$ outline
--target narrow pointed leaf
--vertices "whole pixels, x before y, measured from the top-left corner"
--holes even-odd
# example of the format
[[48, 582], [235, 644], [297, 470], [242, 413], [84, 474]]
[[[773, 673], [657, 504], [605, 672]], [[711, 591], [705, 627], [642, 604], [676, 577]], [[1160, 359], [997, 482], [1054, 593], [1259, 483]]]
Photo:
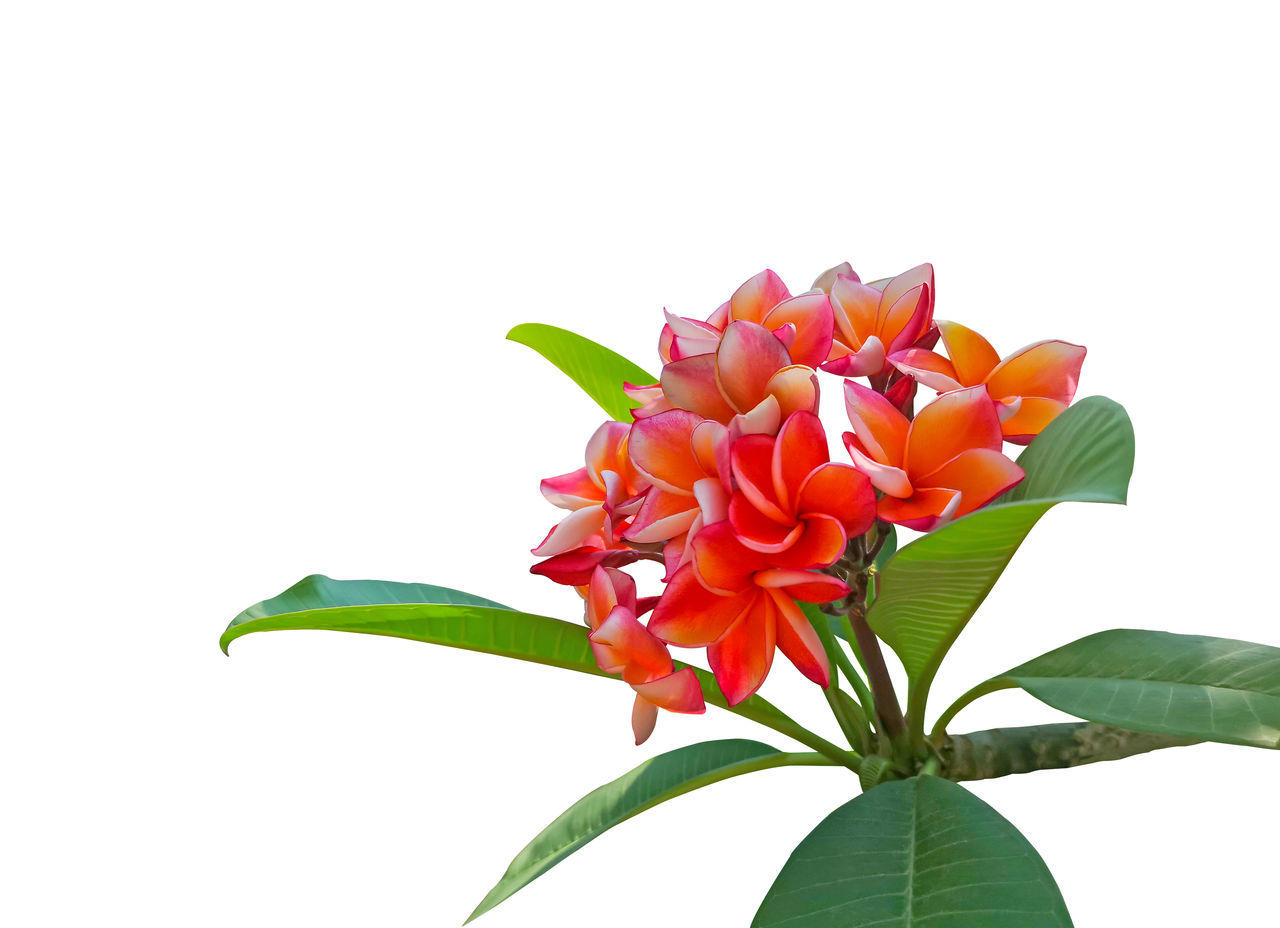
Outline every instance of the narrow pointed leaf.
[[[362, 580], [344, 581], [313, 574], [281, 594], [251, 607], [236, 617], [222, 635], [220, 644], [225, 653], [233, 640], [253, 632], [288, 630], [332, 630], [394, 637], [498, 655], [619, 680], [601, 671], [593, 656], [586, 626], [508, 609], [481, 597], [433, 585]], [[707, 703], [729, 710], [792, 737], [830, 756], [840, 756], [840, 749], [806, 730], [763, 698], [754, 695], [730, 709], [711, 673], [695, 667]], [[686, 665], [675, 661], [677, 670]]]
[[958, 785], [936, 777], [919, 777], [878, 785], [831, 813], [795, 850], [767, 894], [752, 924], [754, 928], [997, 928], [1070, 928], [1072, 923], [1060, 893], [1046, 865], [1028, 841], [1003, 816]]
[[514, 859], [503, 876], [469, 917], [468, 922], [487, 912], [595, 838], [624, 821], [663, 802], [712, 783], [751, 772], [793, 764], [831, 763], [819, 755], [784, 753], [762, 743], [738, 738], [689, 745], [651, 758], [623, 776], [593, 791], [571, 806], [528, 844]]
[[943, 657], [994, 585], [1031, 528], [1051, 507], [1064, 500], [1124, 503], [1134, 458], [1134, 437], [1129, 419], [1123, 408], [1105, 397], [1088, 397], [1064, 412], [1027, 447], [1017, 460], [1026, 472], [1025, 479], [993, 504], [910, 543], [897, 552], [881, 572], [880, 593], [869, 613], [869, 625], [901, 658], [911, 682], [910, 715], [922, 720], [928, 689]]
[[1003, 676], [1052, 707], [1087, 720], [1135, 730], [1203, 740], [1280, 749], [1280, 648], [1236, 640], [1162, 632], [1123, 629], [1101, 632], [1076, 641], [1020, 665]]
[[657, 383], [657, 379], [629, 360], [613, 351], [571, 331], [540, 323], [527, 323], [516, 326], [508, 333], [507, 338], [535, 350], [577, 383], [612, 419], [627, 422], [632, 420], [631, 410], [638, 404], [623, 392], [623, 384], [646, 385]]

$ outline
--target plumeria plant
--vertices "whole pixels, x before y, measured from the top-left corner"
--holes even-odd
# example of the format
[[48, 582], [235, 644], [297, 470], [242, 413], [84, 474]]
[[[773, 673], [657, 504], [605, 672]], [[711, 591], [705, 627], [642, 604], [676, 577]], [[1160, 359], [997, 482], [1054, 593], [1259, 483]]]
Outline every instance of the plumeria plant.
[[[667, 314], [659, 339], [660, 377], [577, 334], [542, 324], [518, 325], [508, 337], [539, 352], [581, 386], [610, 416], [587, 440], [584, 467], [541, 481], [542, 495], [566, 514], [534, 549], [533, 572], [577, 591], [582, 602], [580, 623], [526, 613], [439, 585], [309, 578], [238, 615], [222, 635], [222, 647], [250, 631], [324, 629], [403, 637], [620, 679], [636, 693], [630, 722], [637, 746], [649, 738], [662, 711], [701, 714], [708, 704], [738, 714], [804, 747], [784, 750], [751, 740], [710, 740], [658, 755], [574, 804], [524, 847], [470, 917], [477, 918], [611, 827], [659, 803], [730, 777], [784, 765], [835, 765], [851, 770], [862, 793], [830, 814], [798, 847], [764, 896], [752, 925], [1013, 928], [1071, 925], [1067, 908], [1043, 860], [1012, 825], [957, 783], [1104, 761], [1205, 741], [1280, 748], [1280, 649], [1233, 640], [1124, 628], [1090, 634], [977, 684], [933, 716], [928, 696], [940, 664], [1037, 520], [1059, 501], [1125, 502], [1135, 442], [1124, 408], [1103, 396], [1074, 401], [1086, 349], [1066, 341], [1044, 340], [1002, 357], [986, 339], [963, 324], [935, 319], [935, 272], [928, 264], [867, 284], [845, 263], [820, 275], [810, 290], [794, 296], [771, 270], [748, 279], [704, 321]], [[982, 695], [1014, 686], [1081, 721], [963, 733], [952, 731], [957, 712]], [[833, 713], [832, 732], [812, 732], [757, 694], [780, 652], [815, 688]], [[843, 401], [850, 427], [833, 442], [818, 416], [824, 374], [827, 394]], [[627, 568], [653, 560], [663, 579], [642, 590]], [[888, 654], [900, 660], [907, 690], [895, 692]], [[675, 659], [704, 651], [708, 670]], [[898, 548], [900, 529], [915, 538]], [[848, 460], [830, 459], [842, 444]]]

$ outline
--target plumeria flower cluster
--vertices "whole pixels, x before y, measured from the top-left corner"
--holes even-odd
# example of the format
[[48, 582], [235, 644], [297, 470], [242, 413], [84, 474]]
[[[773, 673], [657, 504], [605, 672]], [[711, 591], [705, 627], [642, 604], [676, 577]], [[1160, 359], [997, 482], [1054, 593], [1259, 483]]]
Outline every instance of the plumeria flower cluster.
[[[984, 506], [1021, 480], [1024, 472], [1004, 452], [1005, 443], [1026, 444], [1072, 402], [1086, 349], [1063, 341], [1042, 341], [1002, 358], [985, 338], [961, 324], [934, 319], [936, 288], [931, 264], [865, 284], [847, 262], [822, 273], [808, 292], [793, 296], [775, 272], [765, 270], [744, 283], [704, 321], [668, 313], [657, 344], [663, 365], [659, 382], [625, 387], [636, 404], [633, 422], [606, 421], [587, 443], [585, 467], [541, 481], [543, 496], [568, 513], [535, 549], [535, 573], [580, 589], [592, 645], [601, 670], [622, 675], [637, 693], [632, 722], [637, 745], [652, 733], [658, 710], [701, 713], [705, 703], [697, 673], [674, 662], [669, 647], [704, 648], [718, 687], [730, 706], [751, 697], [766, 679], [778, 650], [808, 679], [826, 688], [832, 674], [822, 642], [801, 604], [834, 603], [852, 592], [837, 567], [850, 545], [887, 523], [927, 533]], [[850, 428], [833, 444], [819, 419], [820, 373], [839, 378]], [[663, 564], [663, 590], [656, 596], [639, 599], [634, 579], [622, 569], [644, 559]], [[919, 386], [935, 391], [936, 398], [916, 409]], [[832, 461], [831, 445], [847, 449], [848, 461]]]

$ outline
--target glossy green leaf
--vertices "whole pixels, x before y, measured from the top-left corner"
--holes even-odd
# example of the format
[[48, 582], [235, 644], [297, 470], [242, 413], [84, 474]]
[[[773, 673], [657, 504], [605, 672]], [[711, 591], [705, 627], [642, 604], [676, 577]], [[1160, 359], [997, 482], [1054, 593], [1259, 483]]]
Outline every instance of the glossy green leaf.
[[468, 918], [468, 922], [485, 913], [604, 832], [626, 820], [661, 803], [704, 786], [747, 773], [786, 765], [830, 763], [819, 755], [785, 753], [755, 741], [736, 739], [692, 744], [646, 760], [630, 772], [584, 796], [549, 825], [516, 856], [501, 879]]
[[613, 419], [626, 422], [632, 420], [631, 410], [638, 404], [623, 392], [623, 384], [648, 385], [656, 383], [657, 379], [623, 356], [576, 333], [553, 326], [535, 323], [517, 325], [507, 335], [508, 339], [530, 347], [548, 360], [573, 380]]
[[934, 776], [883, 783], [837, 809], [799, 844], [780, 873], [753, 920], [753, 928], [987, 928], [1069, 928], [1072, 924], [1060, 893], [1046, 865], [1026, 839], [998, 813], [958, 785]]
[[1125, 629], [1106, 631], [1080, 639], [1023, 664], [1003, 676], [1052, 707], [1090, 721], [1136, 730], [1203, 740], [1280, 749], [1280, 648], [1231, 639]]
[[1133, 466], [1134, 440], [1130, 420], [1122, 407], [1103, 397], [1087, 397], [1063, 413], [1028, 446], [1017, 460], [1026, 472], [1025, 480], [991, 505], [903, 546], [881, 572], [880, 591], [867, 619], [872, 628], [901, 658], [911, 682], [909, 709], [913, 719], [922, 720], [929, 687], [943, 657], [996, 582], [1011, 558], [1039, 518], [1056, 504], [1067, 500], [1124, 503]]
[[[253, 632], [285, 630], [331, 630], [395, 637], [498, 655], [615, 679], [599, 670], [592, 653], [586, 626], [508, 609], [480, 597], [432, 585], [361, 580], [341, 581], [317, 575], [309, 577], [278, 596], [248, 608], [233, 620], [220, 639], [224, 652], [234, 639]], [[752, 696], [730, 709], [711, 673], [695, 667], [707, 703], [729, 710], [789, 736], [843, 763], [848, 758], [840, 748], [808, 731], [760, 696]]]

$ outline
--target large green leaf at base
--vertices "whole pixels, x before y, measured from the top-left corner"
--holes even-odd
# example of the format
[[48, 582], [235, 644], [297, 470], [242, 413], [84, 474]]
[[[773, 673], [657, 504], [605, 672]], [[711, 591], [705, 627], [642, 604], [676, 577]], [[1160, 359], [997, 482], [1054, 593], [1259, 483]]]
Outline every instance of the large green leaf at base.
[[1120, 629], [1092, 635], [1042, 655], [1002, 675], [1050, 706], [1087, 720], [1136, 730], [1204, 740], [1280, 749], [1280, 648], [1228, 639], [1150, 631]]
[[1017, 460], [1027, 474], [1024, 480], [993, 504], [922, 537], [900, 549], [881, 572], [880, 590], [867, 618], [872, 628], [901, 658], [911, 682], [910, 715], [921, 721], [928, 689], [943, 657], [989, 592], [1032, 527], [1045, 512], [1063, 500], [1124, 503], [1133, 466], [1134, 440], [1130, 420], [1122, 407], [1105, 397], [1088, 397], [1064, 412], [1027, 447]]
[[1009, 822], [975, 796], [950, 781], [928, 776], [880, 784], [831, 813], [795, 850], [767, 894], [752, 924], [753, 928], [985, 928], [1069, 928], [1072, 923], [1055, 881], [1037, 852]]
[[655, 384], [657, 379], [623, 356], [580, 335], [558, 327], [537, 323], [525, 323], [512, 328], [506, 338], [534, 349], [572, 379], [615, 420], [627, 422], [632, 421], [631, 409], [638, 404], [622, 391], [623, 382], [639, 385]]
[[[314, 574], [277, 596], [248, 608], [234, 619], [220, 638], [224, 653], [234, 639], [253, 632], [285, 630], [332, 630], [394, 637], [483, 652], [616, 679], [600, 670], [592, 653], [586, 627], [553, 618], [510, 610], [481, 597], [433, 585], [364, 580], [342, 581]], [[788, 735], [820, 751], [838, 755], [840, 750], [802, 727], [763, 698], [755, 695], [730, 709], [711, 673], [695, 667], [707, 703], [722, 707]]]
[[516, 856], [501, 879], [468, 918], [468, 923], [491, 909], [583, 846], [614, 826], [661, 803], [701, 787], [750, 772], [797, 763], [813, 763], [816, 756], [788, 754], [756, 741], [733, 739], [694, 744], [653, 757], [621, 777], [594, 790], [573, 805], [547, 827]]

